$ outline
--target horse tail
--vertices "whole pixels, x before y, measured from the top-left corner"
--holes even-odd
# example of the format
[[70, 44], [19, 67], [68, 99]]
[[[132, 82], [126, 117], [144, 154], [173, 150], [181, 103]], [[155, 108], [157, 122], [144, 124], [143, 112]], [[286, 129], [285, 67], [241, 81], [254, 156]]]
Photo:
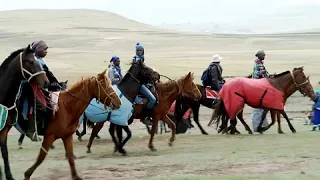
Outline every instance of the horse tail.
[[85, 113], [84, 114], [83, 120], [85, 124], [86, 123], [88, 128], [92, 128], [91, 129], [93, 128], [95, 124], [88, 119]]
[[215, 110], [212, 115], [211, 119], [210, 124], [212, 123], [216, 124], [217, 128], [216, 126], [217, 129], [220, 122], [221, 118], [226, 118], [227, 116], [227, 114], [224, 103], [221, 99], [219, 99], [215, 106]]

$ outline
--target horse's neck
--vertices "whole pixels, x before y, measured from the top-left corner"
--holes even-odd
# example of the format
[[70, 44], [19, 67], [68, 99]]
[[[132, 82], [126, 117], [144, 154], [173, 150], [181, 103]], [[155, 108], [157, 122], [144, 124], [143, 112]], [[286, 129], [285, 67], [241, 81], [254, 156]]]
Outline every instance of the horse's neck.
[[163, 98], [166, 103], [168, 104], [166, 104], [169, 108], [171, 105], [177, 98], [180, 94], [179, 93], [179, 87], [176, 81], [174, 83], [170, 84], [168, 89], [172, 90], [169, 92], [164, 92], [158, 93], [159, 96], [159, 94], [163, 97], [159, 97], [159, 98]]
[[283, 92], [288, 92], [288, 88], [291, 88], [289, 87], [293, 85], [291, 84], [294, 84], [293, 80], [291, 76], [291, 73], [289, 73], [275, 78], [269, 79], [269, 81], [274, 87]]
[[15, 70], [11, 70], [8, 68], [5, 73], [0, 78], [0, 104], [5, 106], [10, 107], [14, 105], [19, 88], [22, 80], [23, 80], [22, 77], [21, 71]]
[[[79, 90], [80, 89], [70, 89], [66, 91], [61, 92], [59, 96], [59, 103], [63, 103], [63, 105], [67, 110], [69, 113], [80, 117], [81, 115], [85, 110], [88, 106], [90, 102], [94, 97], [90, 94], [90, 87], [83, 87], [83, 88]], [[84, 89], [86, 89], [84, 88], [88, 88], [88, 90], [81, 90]]]
[[118, 87], [119, 89], [122, 93], [129, 101], [133, 103], [135, 98], [138, 94], [140, 89], [140, 85], [131, 75], [127, 73], [120, 83], [119, 83]]
[[284, 101], [285, 103], [287, 99], [293, 94], [297, 91], [297, 88], [295, 84], [294, 84], [290, 86], [285, 93], [284, 97]]

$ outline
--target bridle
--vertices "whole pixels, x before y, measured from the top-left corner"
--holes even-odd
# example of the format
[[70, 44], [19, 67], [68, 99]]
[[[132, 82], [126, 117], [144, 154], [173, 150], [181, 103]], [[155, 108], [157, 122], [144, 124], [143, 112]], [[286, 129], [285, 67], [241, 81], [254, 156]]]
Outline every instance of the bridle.
[[[111, 107], [111, 110], [114, 103], [114, 101], [112, 97], [110, 96], [117, 93], [114, 92], [114, 91], [108, 94], [106, 89], [108, 89], [107, 87], [103, 87], [102, 85], [102, 81], [104, 81], [104, 82], [107, 86], [108, 83], [106, 79], [105, 78], [101, 81], [99, 81], [97, 77], [94, 77], [94, 78], [96, 81], [98, 85], [98, 97], [97, 101], [102, 102], [103, 102], [105, 109], [106, 111], [108, 106], [110, 109]], [[101, 96], [100, 87], [106, 95], [105, 99], [103, 100], [105, 101], [101, 101]], [[108, 99], [111, 99], [110, 103], [107, 107], [107, 105], [105, 105], [105, 104]], [[111, 88], [112, 88], [112, 86], [108, 87]]]
[[293, 74], [293, 72], [290, 72], [292, 79], [297, 88], [300, 92], [302, 94], [305, 96], [307, 95], [307, 93], [302, 91], [301, 86], [305, 85], [305, 84], [309, 83], [309, 82], [308, 78], [305, 82], [299, 84], [297, 83]]
[[[23, 78], [29, 82], [30, 82], [31, 79], [36, 76], [41, 74], [45, 74], [45, 71], [42, 70], [42, 71], [37, 72], [33, 74], [29, 71], [23, 67], [23, 61], [22, 63], [23, 59], [22, 58], [23, 53], [22, 51], [19, 55], [20, 68], [22, 76], [23, 76]], [[3, 105], [0, 105], [4, 107], [8, 110], [8, 111], [14, 109], [16, 106], [16, 102], [17, 101], [15, 101], [13, 105], [10, 107], [9, 108]], [[20, 86], [16, 96], [16, 99], [17, 100], [19, 92], [20, 92], [21, 86]], [[25, 73], [29, 75], [31, 77], [27, 78], [25, 74]]]
[[[45, 71], [42, 70], [42, 71], [37, 72], [33, 74], [23, 67], [22, 58], [22, 56], [23, 52], [21, 52], [19, 56], [20, 56], [20, 67], [23, 78], [29, 82], [30, 82], [30, 81], [32, 78], [41, 74], [45, 74]], [[27, 78], [25, 74], [25, 73], [29, 75], [31, 77]], [[36, 58], [35, 60], [37, 61]]]

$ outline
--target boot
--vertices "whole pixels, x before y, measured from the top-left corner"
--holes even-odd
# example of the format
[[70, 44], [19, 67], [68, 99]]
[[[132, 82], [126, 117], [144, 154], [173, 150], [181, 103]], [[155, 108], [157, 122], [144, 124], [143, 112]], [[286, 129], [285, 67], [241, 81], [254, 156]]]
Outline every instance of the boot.
[[141, 122], [147, 125], [152, 125], [152, 117], [151, 119], [152, 115], [153, 109], [149, 109], [145, 108], [144, 109], [142, 113], [142, 115]]
[[29, 118], [28, 121], [28, 129], [26, 133], [26, 136], [30, 138], [32, 140], [30, 141], [36, 142], [41, 140], [40, 137], [39, 139], [35, 129], [35, 123], [36, 123], [34, 119], [33, 118]]

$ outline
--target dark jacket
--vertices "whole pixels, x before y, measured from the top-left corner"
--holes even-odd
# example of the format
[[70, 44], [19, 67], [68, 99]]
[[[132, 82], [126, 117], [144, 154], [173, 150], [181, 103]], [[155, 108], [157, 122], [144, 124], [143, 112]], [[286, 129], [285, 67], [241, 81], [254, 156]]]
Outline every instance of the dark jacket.
[[220, 64], [221, 63], [211, 63], [209, 66], [211, 82], [211, 89], [217, 91], [221, 90], [220, 89], [220, 88], [219, 84], [223, 81], [222, 74], [223, 69], [222, 68]]

